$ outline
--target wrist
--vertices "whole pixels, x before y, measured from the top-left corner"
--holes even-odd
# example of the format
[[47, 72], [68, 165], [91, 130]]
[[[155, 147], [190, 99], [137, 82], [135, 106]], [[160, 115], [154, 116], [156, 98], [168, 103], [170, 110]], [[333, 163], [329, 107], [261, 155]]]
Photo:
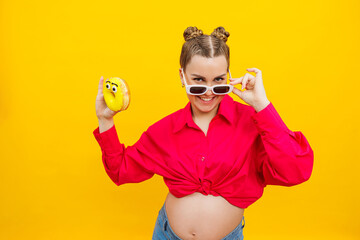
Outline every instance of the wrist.
[[113, 118], [108, 119], [106, 118], [100, 118], [98, 119], [99, 125], [99, 132], [101, 133], [105, 131], [106, 131], [111, 128], [114, 124]]
[[100, 123], [100, 122], [104, 123], [113, 122], [113, 118], [98, 118], [98, 122]]
[[270, 104], [270, 101], [268, 99], [264, 99], [253, 105], [253, 109], [254, 108], [256, 112], [259, 112], [265, 108]]

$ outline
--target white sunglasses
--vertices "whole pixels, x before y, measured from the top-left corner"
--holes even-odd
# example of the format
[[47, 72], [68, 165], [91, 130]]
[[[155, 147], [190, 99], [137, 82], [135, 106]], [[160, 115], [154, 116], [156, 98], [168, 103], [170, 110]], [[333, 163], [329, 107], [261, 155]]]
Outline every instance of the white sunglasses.
[[[211, 90], [214, 94], [219, 95], [224, 95], [229, 93], [232, 92], [233, 88], [233, 85], [227, 84], [223, 84], [215, 85], [210, 87], [205, 85], [188, 85], [185, 77], [183, 67], [182, 70], [182, 76], [183, 76], [186, 88], [186, 92], [191, 95], [201, 95], [205, 94], [208, 90]], [[231, 79], [231, 75], [230, 70], [229, 68], [229, 73]]]

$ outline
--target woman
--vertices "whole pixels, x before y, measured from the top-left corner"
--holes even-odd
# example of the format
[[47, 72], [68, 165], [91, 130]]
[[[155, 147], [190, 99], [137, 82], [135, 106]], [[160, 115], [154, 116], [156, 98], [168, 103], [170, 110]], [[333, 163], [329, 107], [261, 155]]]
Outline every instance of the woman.
[[[149, 127], [135, 144], [127, 147], [119, 142], [113, 119], [116, 113], [107, 108], [103, 98], [102, 89], [103, 77], [99, 83], [99, 90], [96, 101], [96, 111], [100, 126], [93, 133], [102, 150], [102, 159], [106, 172], [116, 185], [140, 182], [151, 178], [155, 173], [162, 176], [169, 192], [157, 218], [152, 239], [179, 239], [218, 240], [243, 239], [243, 229], [245, 225], [244, 210], [262, 196], [264, 186], [271, 185], [293, 186], [310, 179], [313, 165], [313, 151], [302, 133], [289, 130], [266, 96], [260, 70], [255, 68], [246, 69], [251, 72], [255, 72], [256, 76], [247, 73], [241, 78], [229, 78], [231, 84], [227, 84], [227, 74], [229, 70], [229, 49], [226, 43], [229, 33], [222, 27], [216, 28], [211, 35], [206, 35], [195, 27], [188, 27], [183, 34], [185, 39], [180, 58], [180, 77], [187, 94], [189, 101], [185, 107], [167, 116]], [[237, 102], [227, 95], [231, 91], [249, 105]], [[242, 91], [233, 86], [241, 84]]]

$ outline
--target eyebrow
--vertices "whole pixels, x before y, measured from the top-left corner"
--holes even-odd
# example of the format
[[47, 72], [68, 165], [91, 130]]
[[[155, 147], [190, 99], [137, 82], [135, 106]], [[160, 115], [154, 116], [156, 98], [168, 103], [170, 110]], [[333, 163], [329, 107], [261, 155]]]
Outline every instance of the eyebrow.
[[[190, 74], [193, 76], [201, 77], [206, 79], [206, 78], [200, 75], [196, 74]], [[226, 73], [221, 75], [220, 75], [214, 78], [217, 78], [222, 77], [228, 75]]]
[[115, 83], [109, 82], [111, 81], [106, 81], [107, 84], [108, 82], [112, 84], [112, 85], [116, 85], [117, 87], [119, 86]]

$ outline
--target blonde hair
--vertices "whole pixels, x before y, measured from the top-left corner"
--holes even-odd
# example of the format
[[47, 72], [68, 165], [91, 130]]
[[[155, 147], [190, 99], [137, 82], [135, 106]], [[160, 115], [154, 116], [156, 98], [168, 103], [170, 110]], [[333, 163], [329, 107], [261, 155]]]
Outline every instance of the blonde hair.
[[188, 27], [183, 34], [185, 41], [182, 47], [180, 58], [180, 65], [184, 70], [191, 59], [195, 55], [199, 55], [208, 58], [224, 55], [226, 59], [227, 63], [227, 71], [229, 68], [229, 48], [226, 42], [230, 35], [223, 27], [219, 27], [214, 30], [210, 35], [203, 34], [202, 30], [197, 29], [197, 27]]

